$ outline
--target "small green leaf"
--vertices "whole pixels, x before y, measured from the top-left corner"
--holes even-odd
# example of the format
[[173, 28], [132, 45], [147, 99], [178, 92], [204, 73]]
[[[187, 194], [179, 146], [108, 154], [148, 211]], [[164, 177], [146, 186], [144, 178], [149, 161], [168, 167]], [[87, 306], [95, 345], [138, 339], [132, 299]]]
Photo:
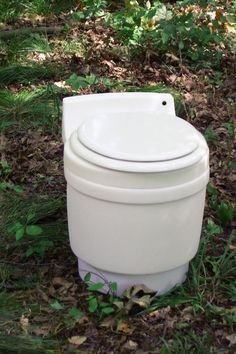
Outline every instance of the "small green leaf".
[[236, 171], [236, 161], [232, 161], [234, 162], [231, 162], [231, 169], [235, 171]]
[[50, 304], [51, 308], [55, 310], [61, 310], [65, 307], [64, 306], [60, 304], [56, 299], [54, 302]]
[[199, 53], [195, 51], [196, 52], [191, 53], [191, 56], [192, 60], [196, 61], [197, 60], [199, 59]]
[[73, 13], [72, 18], [75, 20], [80, 20], [85, 18], [85, 16], [84, 12], [80, 11]]
[[184, 49], [184, 42], [181, 40], [180, 39], [179, 46], [180, 50]]
[[9, 166], [6, 160], [2, 160], [1, 164], [3, 169], [5, 169], [9, 167]]
[[85, 276], [84, 279], [85, 282], [89, 282], [91, 279], [91, 273], [88, 272]]
[[0, 183], [0, 189], [2, 190], [6, 190], [9, 186], [10, 188], [10, 184], [5, 181], [4, 181]]
[[35, 213], [31, 213], [27, 215], [27, 222], [28, 222], [32, 221], [35, 217]]
[[26, 233], [31, 236], [37, 236], [41, 234], [42, 234], [43, 231], [42, 228], [36, 225], [30, 225], [26, 227]]
[[25, 230], [23, 226], [22, 228], [18, 229], [15, 234], [15, 237], [17, 241], [23, 238], [24, 234], [25, 234]]
[[32, 247], [29, 247], [26, 252], [27, 253], [25, 253], [27, 257], [30, 257], [35, 251], [36, 250]]
[[96, 283], [92, 285], [91, 284], [88, 288], [89, 291], [96, 291], [100, 290], [104, 288], [104, 283], [99, 282], [97, 283]]
[[15, 186], [14, 187], [14, 191], [17, 193], [22, 193], [23, 192], [23, 188], [21, 186], [17, 185]]
[[106, 307], [102, 308], [101, 312], [105, 314], [110, 314], [114, 312], [115, 312], [114, 308], [107, 306], [109, 307]]
[[98, 79], [97, 79], [96, 75], [92, 74], [90, 75], [85, 77], [86, 82], [90, 85], [93, 85], [98, 83]]
[[227, 226], [232, 221], [233, 217], [234, 211], [233, 207], [231, 203], [222, 201], [217, 209], [217, 215], [219, 218], [223, 226]]
[[23, 226], [20, 222], [16, 222], [13, 226], [9, 227], [8, 230], [10, 232], [15, 232], [23, 227]]
[[78, 309], [76, 308], [72, 308], [71, 310], [70, 308], [69, 315], [70, 316], [74, 318], [82, 318], [84, 315], [84, 313]]
[[207, 192], [213, 195], [217, 195], [217, 190], [209, 183], [207, 186]]
[[116, 292], [118, 288], [117, 285], [117, 283], [116, 282], [112, 282], [111, 284], [110, 282], [110, 289], [112, 292]]
[[168, 347], [164, 346], [161, 348], [160, 354], [171, 354], [171, 352], [166, 348]]
[[168, 33], [164, 32], [163, 31], [161, 38], [162, 36], [162, 40], [163, 44], [167, 43], [170, 37]]
[[89, 300], [89, 312], [90, 312], [92, 313], [96, 311], [98, 307], [98, 303], [96, 297], [91, 297]]
[[217, 235], [222, 233], [223, 231], [221, 227], [219, 225], [215, 224], [213, 220], [209, 218], [207, 221], [207, 223], [206, 230], [208, 234], [213, 235]]

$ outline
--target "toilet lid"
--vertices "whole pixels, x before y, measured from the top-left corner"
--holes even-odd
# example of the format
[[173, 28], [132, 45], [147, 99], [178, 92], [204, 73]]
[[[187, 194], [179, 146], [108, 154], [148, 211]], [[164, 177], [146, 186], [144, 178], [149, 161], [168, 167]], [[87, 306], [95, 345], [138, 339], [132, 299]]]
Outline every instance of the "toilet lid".
[[158, 116], [158, 113], [152, 112], [143, 113], [143, 112], [128, 112], [124, 113], [112, 113], [109, 115], [87, 118], [78, 130], [78, 140], [88, 149], [93, 151], [98, 154], [114, 159], [135, 162], [153, 162], [174, 160], [183, 157], [192, 153], [198, 148], [199, 142], [199, 135], [195, 128], [183, 119], [171, 116]]

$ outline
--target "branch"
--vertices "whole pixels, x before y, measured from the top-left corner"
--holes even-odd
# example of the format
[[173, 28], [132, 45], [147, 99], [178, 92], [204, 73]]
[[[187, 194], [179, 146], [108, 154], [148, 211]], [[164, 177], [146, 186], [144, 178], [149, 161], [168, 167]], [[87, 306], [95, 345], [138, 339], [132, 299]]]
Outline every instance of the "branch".
[[37, 33], [41, 33], [41, 32], [49, 34], [49, 33], [62, 32], [64, 28], [63, 26], [57, 26], [49, 27], [43, 26], [45, 27], [39, 26], [41, 27], [21, 28], [17, 29], [0, 31], [0, 38], [6, 38], [14, 36], [18, 36], [32, 33], [36, 32]]

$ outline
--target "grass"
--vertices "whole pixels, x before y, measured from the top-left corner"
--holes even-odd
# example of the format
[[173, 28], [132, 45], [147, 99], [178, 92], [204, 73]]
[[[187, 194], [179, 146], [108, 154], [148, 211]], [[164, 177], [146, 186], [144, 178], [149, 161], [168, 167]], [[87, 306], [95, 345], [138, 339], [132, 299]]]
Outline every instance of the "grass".
[[11, 35], [9, 31], [9, 36], [5, 39], [0, 40], [1, 51], [0, 56], [0, 62], [5, 65], [7, 64], [11, 64], [17, 61], [21, 61], [26, 62], [27, 56], [31, 53], [49, 53], [52, 49], [49, 43], [47, 36], [43, 35], [28, 33], [21, 35], [20, 33]]
[[44, 16], [53, 14], [56, 15], [60, 14], [62, 12], [70, 10], [73, 6], [77, 4], [77, 1], [73, 0], [64, 1], [62, 0], [53, 1], [41, 0], [32, 0], [34, 1], [26, 0], [2, 0], [0, 4], [0, 20], [4, 22], [12, 22], [22, 18], [28, 15], [40, 15]]
[[17, 93], [13, 92], [9, 90], [0, 90], [0, 120], [3, 120], [7, 122], [15, 122], [19, 124], [25, 124], [30, 123], [31, 126], [39, 126], [50, 127], [48, 128], [53, 129], [57, 126], [61, 116], [61, 102], [54, 87], [49, 84], [39, 89], [34, 91], [22, 90]]
[[39, 64], [31, 62], [28, 66], [16, 64], [5, 66], [0, 67], [0, 84], [2, 88], [7, 85], [18, 84], [28, 85], [37, 83], [44, 80], [56, 79], [57, 78], [59, 79], [61, 76], [62, 69], [55, 66], [47, 63], [43, 64]]

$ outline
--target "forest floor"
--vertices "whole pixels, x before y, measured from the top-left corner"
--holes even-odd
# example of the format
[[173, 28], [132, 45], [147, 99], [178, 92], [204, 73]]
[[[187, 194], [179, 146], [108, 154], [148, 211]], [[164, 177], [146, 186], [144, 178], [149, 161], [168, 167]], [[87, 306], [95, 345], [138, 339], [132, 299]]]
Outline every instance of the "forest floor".
[[[196, 68], [176, 56], [168, 56], [163, 60], [148, 52], [131, 56], [118, 40], [116, 34], [99, 19], [68, 22], [69, 11], [56, 15], [46, 16], [38, 15], [2, 22], [0, 30], [1, 49], [0, 54], [1, 63], [0, 72], [1, 89], [0, 94], [1, 171], [0, 178], [1, 223], [0, 264], [0, 354], [109, 353], [236, 353], [236, 240], [234, 210], [236, 186], [235, 133], [235, 58], [230, 52], [225, 54], [218, 69], [207, 67]], [[194, 125], [206, 138], [210, 151], [210, 182], [208, 187], [201, 242], [198, 254], [191, 263], [187, 280], [168, 294], [154, 298], [149, 296], [146, 308], [140, 299], [146, 293], [135, 289], [123, 299], [115, 299], [108, 295], [99, 295], [78, 278], [77, 260], [69, 247], [66, 208], [66, 184], [63, 172], [63, 145], [61, 135], [62, 99], [71, 95], [122, 91], [138, 91], [169, 92], [176, 98], [178, 115]], [[42, 26], [50, 29], [38, 34], [37, 29]], [[76, 80], [80, 80], [77, 89], [73, 89]], [[33, 34], [28, 45], [29, 33]]]

